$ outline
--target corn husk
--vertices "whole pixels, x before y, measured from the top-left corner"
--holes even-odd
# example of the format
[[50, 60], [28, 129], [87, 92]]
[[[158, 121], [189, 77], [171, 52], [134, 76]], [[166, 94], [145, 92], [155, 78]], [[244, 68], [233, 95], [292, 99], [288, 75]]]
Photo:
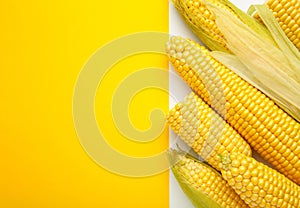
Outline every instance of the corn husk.
[[[243, 23], [244, 23], [249, 27], [255, 32], [259, 34], [262, 39], [269, 42], [274, 45], [276, 45], [276, 43], [273, 38], [269, 30], [262, 24], [247, 13], [246, 13], [237, 7], [232, 3], [228, 0], [218, 0], [221, 2], [231, 8]], [[233, 19], [233, 16], [232, 17]]]
[[[216, 22], [219, 28], [226, 38], [228, 47], [235, 55], [239, 61], [234, 58], [223, 53], [214, 53], [214, 57], [234, 71], [251, 84], [255, 86], [272, 99], [283, 109], [297, 120], [300, 121], [300, 91], [299, 72], [300, 62], [297, 56], [290, 56], [294, 51], [288, 51], [289, 55], [287, 55], [287, 47], [280, 43], [278, 47], [265, 40], [258, 34], [240, 20], [229, 15], [227, 11], [213, 5], [209, 5], [209, 9], [214, 12], [216, 18]], [[278, 38], [277, 42], [281, 42]]]
[[[219, 37], [217, 38], [210, 33], [211, 29], [210, 27], [214, 19], [209, 20], [210, 24], [209, 26], [197, 20], [195, 16], [190, 10], [187, 4], [188, 0], [172, 0], [173, 3], [177, 10], [184, 20], [194, 33], [201, 41], [203, 43], [211, 50], [216, 50], [226, 52], [231, 52], [226, 45], [226, 39], [224, 39], [223, 34], [213, 34]], [[240, 19], [243, 22], [251, 28], [256, 32], [260, 34], [261, 37], [273, 44], [276, 45], [272, 37], [267, 29], [259, 22], [227, 0], [198, 0], [205, 6], [212, 4], [217, 7], [222, 8], [226, 8], [231, 11], [230, 15]], [[207, 20], [208, 19], [201, 14], [203, 13], [198, 13], [203, 19]]]
[[[175, 163], [179, 161], [184, 157], [189, 157], [195, 159], [191, 156], [175, 150], [169, 150], [168, 154], [169, 156], [170, 164], [174, 164], [175, 164], [172, 169], [172, 171], [181, 188], [186, 195], [192, 203], [196, 208], [205, 208], [209, 207], [214, 208], [221, 208], [221, 206], [215, 201], [211, 198], [206, 195], [205, 193], [198, 189], [192, 184], [190, 184], [184, 174], [181, 173], [180, 168], [181, 168], [179, 164], [176, 164]], [[199, 161], [202, 165], [207, 166], [210, 168], [207, 164], [204, 163]]]
[[280, 26], [273, 14], [267, 7], [266, 5], [254, 5], [250, 6], [253, 7], [256, 12], [264, 23], [270, 32], [273, 38], [282, 52], [284, 52], [284, 54], [289, 61], [291, 66], [292, 71], [290, 73], [292, 77], [296, 79], [296, 81], [300, 82], [300, 53], [299, 51], [286, 35]]
[[229, 52], [227, 48], [224, 47], [225, 43], [224, 41], [226, 41], [220, 37], [219, 41], [209, 34], [210, 27], [209, 29], [205, 24], [198, 22], [196, 18], [192, 12], [190, 12], [187, 4], [188, 0], [172, 0], [173, 3], [178, 12], [187, 25], [189, 26], [191, 30], [199, 39], [204, 44], [209, 48], [212, 50], [216, 50]]

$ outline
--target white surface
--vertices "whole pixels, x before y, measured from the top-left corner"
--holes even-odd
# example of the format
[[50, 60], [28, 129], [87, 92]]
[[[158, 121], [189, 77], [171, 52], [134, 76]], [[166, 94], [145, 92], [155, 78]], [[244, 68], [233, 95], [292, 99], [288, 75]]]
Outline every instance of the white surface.
[[[171, 108], [178, 102], [183, 100], [184, 96], [188, 94], [191, 90], [189, 88], [184, 82], [184, 81], [179, 78], [174, 71], [172, 66], [170, 64], [170, 78], [169, 83], [170, 97], [169, 108]], [[177, 12], [171, 2], [169, 8], [169, 31], [170, 35], [177, 35], [194, 40], [200, 42], [196, 37], [185, 24]], [[170, 208], [193, 208], [193, 206], [186, 196], [184, 194], [178, 184], [171, 171], [170, 172]], [[241, 9], [247, 11], [249, 5], [254, 4], [260, 4], [266, 2], [263, 0], [257, 0], [245, 1], [231, 0], [232, 4], [233, 3]], [[181, 148], [184, 148], [185, 146], [176, 136], [170, 129], [170, 146], [174, 148], [176, 141], [179, 143]]]

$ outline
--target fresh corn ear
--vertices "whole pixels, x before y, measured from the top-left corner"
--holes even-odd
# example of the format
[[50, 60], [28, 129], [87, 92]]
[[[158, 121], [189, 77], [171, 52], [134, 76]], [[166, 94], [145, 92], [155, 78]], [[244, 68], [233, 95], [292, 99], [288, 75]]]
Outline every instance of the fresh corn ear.
[[[172, 37], [167, 46], [167, 52], [175, 69], [195, 92], [230, 124], [250, 145], [258, 153], [278, 170], [296, 183], [300, 184], [300, 124], [282, 110], [271, 100], [232, 71], [216, 60], [212, 57], [207, 49], [189, 40], [179, 37]], [[218, 87], [219, 83], [220, 79], [223, 87]]]
[[187, 155], [185, 155], [174, 150], [170, 150], [169, 154], [171, 160], [179, 161], [172, 167], [172, 171], [182, 189], [191, 201], [195, 207], [200, 208], [205, 208], [209, 207], [214, 208], [230, 208], [232, 207], [237, 208], [248, 207], [245, 203], [226, 182], [219, 173], [212, 168], [202, 162], [200, 162], [193, 158]]
[[288, 207], [293, 208], [300, 208], [300, 186], [299, 186], [275, 170], [257, 161], [253, 158], [242, 154], [236, 154], [234, 153], [223, 157], [223, 168], [221, 171], [223, 177], [228, 183], [236, 192], [249, 206], [254, 208], [259, 207], [265, 208], [266, 207], [277, 207], [284, 208]]
[[254, 7], [259, 13], [261, 15], [262, 19], [271, 32], [278, 46], [275, 46], [264, 40], [260, 36], [255, 33], [241, 21], [228, 15], [228, 12], [213, 6], [210, 8], [216, 15], [216, 23], [224, 35], [227, 41], [227, 45], [240, 61], [245, 65], [247, 70], [245, 76], [248, 80], [271, 98], [287, 112], [300, 122], [300, 53], [293, 45], [285, 36], [285, 34], [282, 35], [274, 23], [272, 20], [273, 14], [263, 5], [255, 5]]
[[300, 50], [300, 1], [298, 0], [269, 0], [265, 3], [268, 7], [273, 13], [282, 29], [293, 44]]
[[172, 0], [176, 8], [184, 20], [191, 29], [196, 35], [206, 46], [212, 50], [224, 51], [225, 52], [230, 52], [230, 50], [227, 46], [227, 42], [223, 35], [216, 24], [215, 19], [215, 15], [208, 9], [207, 5], [213, 5], [229, 12], [229, 14], [233, 16], [242, 20], [246, 24], [261, 35], [261, 37], [273, 43], [275, 43], [269, 33], [263, 25], [254, 20], [254, 19], [227, 0]]
[[221, 160], [220, 155], [228, 154], [234, 152], [245, 154], [251, 157], [251, 148], [241, 136], [230, 126], [201, 99], [192, 92], [186, 97], [184, 101], [179, 103], [172, 109], [170, 111], [167, 117], [167, 122], [174, 131], [187, 144], [200, 156], [208, 162], [212, 166], [218, 170], [220, 170]]
[[[186, 23], [202, 42], [212, 50], [229, 51], [226, 45], [226, 41], [220, 31], [216, 25], [214, 16], [210, 12], [205, 5], [205, 1], [197, 0], [172, 0], [176, 8]], [[230, 11], [234, 16], [234, 12], [229, 8], [222, 4], [217, 1], [209, 1], [224, 7]]]

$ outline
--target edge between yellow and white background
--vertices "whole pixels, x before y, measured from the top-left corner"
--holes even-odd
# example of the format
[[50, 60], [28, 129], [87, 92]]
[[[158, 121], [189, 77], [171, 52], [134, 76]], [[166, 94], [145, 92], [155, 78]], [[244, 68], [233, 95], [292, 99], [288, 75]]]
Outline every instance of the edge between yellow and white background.
[[[172, 35], [176, 35], [191, 39], [199, 42], [199, 39], [192, 33], [188, 27], [181, 18], [174, 7], [170, 1], [169, 6], [169, 33]], [[178, 184], [171, 171], [170, 172], [170, 208], [178, 208], [182, 207], [187, 208], [192, 208], [193, 206], [189, 200], [185, 195]], [[176, 79], [174, 80], [170, 75], [169, 85], [170, 95], [175, 95], [176, 99], [179, 99], [181, 102], [187, 94], [191, 91], [190, 89], [184, 81]], [[247, 11], [248, 7], [252, 4], [261, 4], [265, 2], [264, 0], [253, 0], [245, 1], [231, 0], [231, 2], [244, 11]], [[176, 139], [176, 135], [170, 130], [170, 145], [174, 144], [174, 140]], [[172, 108], [177, 102], [172, 98], [175, 96], [168, 98], [170, 99], [169, 104], [169, 108]], [[187, 148], [181, 141], [179, 146], [184, 149]], [[170, 66], [170, 72], [176, 73], [171, 65]], [[175, 146], [172, 147], [176, 148]]]

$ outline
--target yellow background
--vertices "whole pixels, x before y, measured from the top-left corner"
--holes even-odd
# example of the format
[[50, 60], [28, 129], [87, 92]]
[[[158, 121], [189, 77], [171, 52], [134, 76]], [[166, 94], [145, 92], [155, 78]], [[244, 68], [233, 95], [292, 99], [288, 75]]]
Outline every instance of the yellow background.
[[[41, 208], [52, 207], [168, 207], [168, 172], [156, 176], [138, 179], [122, 177], [111, 173], [100, 167], [89, 158], [80, 145], [73, 125], [72, 114], [72, 99], [75, 82], [82, 66], [95, 51], [106, 43], [127, 34], [144, 31], [168, 31], [168, 1], [157, 0], [142, 2], [137, 0], [117, 1], [36, 1], [32, 0], [24, 1], [1, 1], [0, 16], [1, 27], [0, 40], [1, 54], [0, 58], [1, 72], [0, 81], [1, 103], [0, 160], [1, 164], [0, 183], [1, 190], [0, 197], [0, 207], [37, 207]], [[115, 85], [124, 75], [140, 68], [156, 66], [167, 68], [167, 63], [165, 57], [154, 55], [134, 57], [117, 65], [112, 72], [117, 77], [115, 81], [105, 83], [102, 87], [108, 89], [102, 98], [97, 94], [96, 105], [97, 117], [103, 116], [110, 120], [110, 116], [105, 109], [109, 103], [99, 101], [113, 91], [109, 87]], [[166, 111], [168, 107], [168, 95], [155, 91], [150, 94], [146, 92], [138, 95], [130, 106], [130, 115], [132, 120], [138, 128], [145, 129], [149, 126], [149, 121], [145, 119], [152, 107], [159, 107]], [[113, 138], [110, 142], [115, 147], [128, 154], [143, 156], [156, 153], [168, 147], [168, 134], [167, 130], [157, 141], [146, 146], [130, 143], [115, 132], [111, 122], [107, 122], [105, 130], [106, 137]], [[145, 110], [141, 111], [140, 105], [145, 105]], [[117, 70], [125, 70], [119, 74]], [[159, 98], [159, 104], [154, 102]]]

